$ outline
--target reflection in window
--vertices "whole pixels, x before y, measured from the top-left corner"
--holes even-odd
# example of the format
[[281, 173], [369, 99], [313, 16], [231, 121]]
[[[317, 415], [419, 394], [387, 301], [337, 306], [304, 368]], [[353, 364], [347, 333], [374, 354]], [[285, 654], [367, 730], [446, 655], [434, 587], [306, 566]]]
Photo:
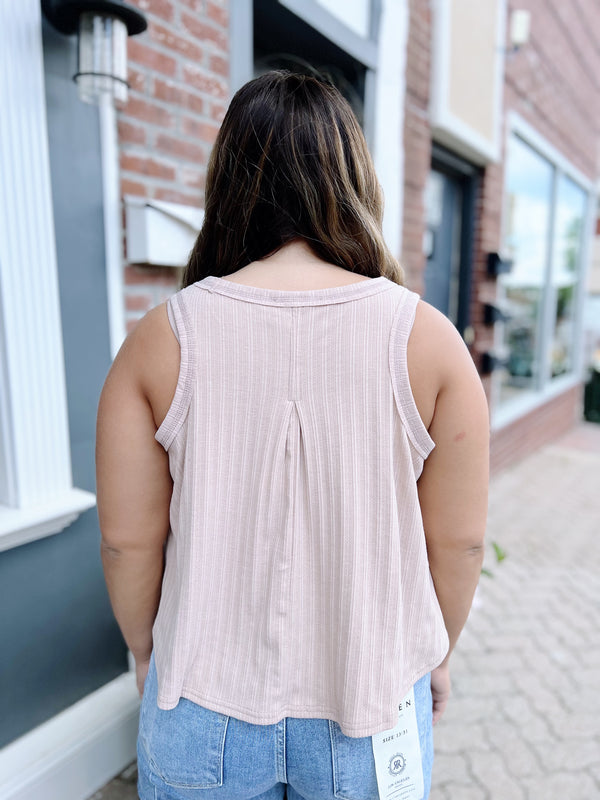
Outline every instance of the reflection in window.
[[555, 377], [572, 370], [574, 366], [575, 310], [576, 293], [580, 271], [580, 260], [586, 203], [586, 194], [580, 187], [567, 177], [561, 175], [558, 182], [555, 227], [552, 285], [554, 294], [553, 336], [549, 353], [551, 377]]
[[503, 343], [507, 358], [500, 380], [500, 401], [504, 402], [524, 391], [542, 390], [549, 380], [573, 371], [576, 340], [576, 303], [581, 271], [581, 255], [587, 195], [583, 189], [520, 139], [514, 135], [509, 142], [507, 158], [505, 226], [503, 249], [514, 262], [512, 270], [500, 280], [500, 288], [508, 315], [503, 332]]
[[540, 384], [540, 340], [542, 333], [542, 314], [548, 257], [553, 171], [551, 164], [541, 157], [519, 139], [514, 136], [510, 141], [507, 161], [506, 218], [504, 250], [513, 263], [512, 271], [501, 280], [504, 291], [504, 299], [509, 318], [504, 327], [504, 344], [508, 357], [507, 367], [502, 378], [501, 401], [524, 389], [536, 389]]

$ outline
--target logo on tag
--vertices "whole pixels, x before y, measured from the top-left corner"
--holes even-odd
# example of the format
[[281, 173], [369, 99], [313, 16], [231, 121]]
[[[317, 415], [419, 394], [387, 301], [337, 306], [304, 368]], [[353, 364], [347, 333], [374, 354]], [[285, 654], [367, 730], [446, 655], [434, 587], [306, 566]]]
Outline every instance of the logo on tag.
[[388, 769], [389, 773], [393, 776], [397, 776], [403, 772], [406, 766], [406, 760], [403, 754], [397, 753], [391, 757], [389, 762]]
[[397, 724], [394, 728], [372, 735], [372, 744], [376, 770], [379, 800], [423, 800], [424, 790], [424, 781], [419, 733], [414, 702], [414, 689], [411, 689], [400, 705]]

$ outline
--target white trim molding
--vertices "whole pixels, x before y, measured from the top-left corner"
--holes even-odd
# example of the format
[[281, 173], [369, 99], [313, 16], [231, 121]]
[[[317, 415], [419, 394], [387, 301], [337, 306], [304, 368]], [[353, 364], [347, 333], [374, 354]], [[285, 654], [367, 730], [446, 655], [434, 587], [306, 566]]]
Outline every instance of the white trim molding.
[[561, 172], [569, 177], [589, 193], [596, 193], [593, 181], [578, 169], [555, 147], [519, 114], [514, 111], [509, 111], [507, 115], [506, 137], [508, 141], [511, 135], [516, 135], [523, 139], [528, 145], [549, 161]]
[[104, 93], [99, 104], [99, 118], [101, 153], [103, 201], [104, 231], [110, 346], [113, 360], [126, 337], [124, 288], [124, 281], [121, 240], [121, 214], [118, 141], [116, 112], [111, 97]]
[[432, 24], [433, 30], [432, 45], [431, 92], [431, 119], [432, 133], [435, 141], [452, 149], [460, 155], [480, 165], [500, 161], [504, 75], [506, 23], [507, 8], [505, 0], [497, 0], [496, 31], [493, 96], [493, 118], [494, 122], [493, 139], [488, 139], [451, 112], [448, 102], [449, 98], [451, 27], [452, 0], [434, 0], [432, 11]]
[[408, 4], [406, 0], [384, 0], [379, 23], [378, 65], [376, 75], [374, 135], [373, 154], [376, 170], [384, 195], [384, 210], [383, 231], [386, 242], [393, 255], [400, 256], [402, 239], [404, 168], [404, 149], [403, 144], [406, 53], [409, 22]]
[[[27, 540], [59, 530], [83, 510], [95, 503], [94, 494], [74, 492], [72, 480], [65, 374], [50, 176], [41, 29], [40, 0], [0, 0], [0, 17], [3, 33], [0, 54], [0, 103], [4, 111], [0, 116], [0, 313], [0, 445], [0, 531], [9, 536], [9, 524], [14, 524], [12, 542], [19, 543], [18, 531], [29, 530]], [[49, 518], [42, 520], [43, 508], [48, 508]]]
[[517, 397], [503, 405], [497, 403], [493, 408], [491, 416], [490, 428], [491, 432], [495, 433], [520, 419], [536, 409], [542, 407], [554, 399], [581, 384], [581, 377], [577, 375], [567, 375], [553, 381], [541, 391], [524, 391], [523, 396]]
[[128, 672], [120, 676], [0, 750], [0, 797], [5, 800], [85, 800], [135, 760], [140, 701], [135, 682], [135, 673]]
[[92, 493], [74, 488], [64, 494], [38, 506], [25, 509], [14, 509], [4, 506], [0, 506], [0, 552], [59, 532], [76, 520], [81, 513], [95, 506], [97, 497]]

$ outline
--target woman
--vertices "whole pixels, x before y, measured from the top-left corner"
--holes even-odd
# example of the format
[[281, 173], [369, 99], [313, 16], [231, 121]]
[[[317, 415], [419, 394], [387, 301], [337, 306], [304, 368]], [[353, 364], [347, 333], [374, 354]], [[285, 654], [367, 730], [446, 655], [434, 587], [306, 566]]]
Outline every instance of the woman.
[[[121, 348], [106, 380], [99, 405], [97, 451], [98, 502], [104, 571], [115, 616], [136, 662], [137, 683], [142, 699], [138, 745], [140, 798], [252, 797], [371, 798], [386, 792], [385, 781], [399, 781], [405, 798], [428, 797], [432, 762], [432, 724], [444, 713], [450, 690], [448, 659], [468, 614], [481, 567], [487, 499], [488, 417], [484, 392], [466, 347], [450, 321], [403, 286], [402, 271], [381, 239], [382, 197], [362, 132], [347, 102], [324, 80], [277, 71], [248, 82], [233, 98], [213, 148], [207, 174], [205, 220], [185, 271], [182, 290], [145, 316]], [[397, 725], [400, 707], [405, 721], [392, 736], [379, 736]], [[381, 738], [400, 742], [390, 757]]]

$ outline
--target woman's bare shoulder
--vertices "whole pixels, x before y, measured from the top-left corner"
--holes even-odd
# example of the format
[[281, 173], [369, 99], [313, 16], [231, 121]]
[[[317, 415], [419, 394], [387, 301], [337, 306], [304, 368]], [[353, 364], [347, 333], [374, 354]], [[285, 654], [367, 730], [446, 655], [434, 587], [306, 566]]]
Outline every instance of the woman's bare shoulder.
[[463, 339], [454, 325], [447, 317], [429, 303], [419, 299], [415, 315], [415, 319], [409, 342], [409, 346], [423, 355], [427, 355], [432, 362], [444, 373], [451, 370], [455, 361], [463, 362], [466, 357], [472, 360]]
[[115, 359], [111, 372], [114, 380], [130, 386], [145, 396], [151, 406], [156, 425], [159, 427], [166, 414], [175, 393], [179, 373], [180, 353], [179, 343], [171, 327], [167, 312], [167, 305], [165, 301], [146, 313], [127, 337]]
[[414, 323], [409, 340], [407, 353], [409, 377], [414, 398], [424, 424], [429, 427], [434, 415], [437, 396], [441, 391], [451, 386], [459, 390], [461, 386], [471, 386], [474, 380], [480, 381], [474, 364], [466, 345], [453, 323], [439, 311], [427, 302], [420, 300], [417, 306]]

